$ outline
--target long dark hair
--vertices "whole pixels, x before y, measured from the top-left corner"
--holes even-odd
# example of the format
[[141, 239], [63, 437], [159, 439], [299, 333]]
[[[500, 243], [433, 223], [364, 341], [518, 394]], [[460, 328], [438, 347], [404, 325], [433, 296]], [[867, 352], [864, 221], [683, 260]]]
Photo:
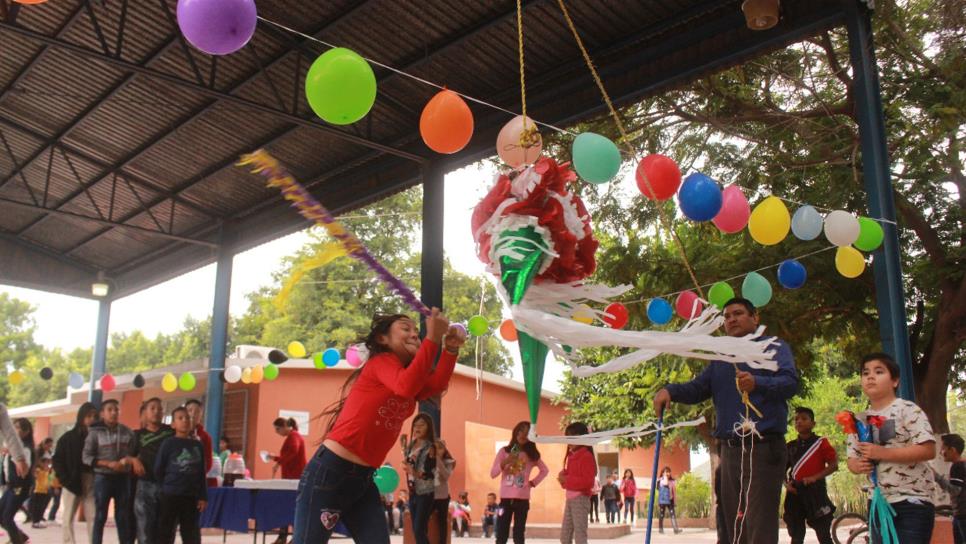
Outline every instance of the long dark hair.
[[[568, 424], [564, 431], [565, 436], [577, 436], [589, 434], [589, 428], [584, 422], [573, 422]], [[593, 454], [593, 448], [590, 446], [582, 445], [578, 447], [581, 447], [585, 448]], [[595, 468], [596, 466], [596, 458], [595, 460]]]
[[525, 427], [529, 428], [531, 426], [530, 422], [525, 420], [517, 423], [513, 429], [510, 441], [504, 449], [507, 453], [510, 453], [516, 445], [526, 454], [531, 462], [537, 462], [540, 458], [540, 454], [535, 443], [534, 443], [528, 439], [523, 445], [518, 445], [516, 438], [517, 434]]
[[286, 427], [295, 431], [298, 431], [298, 426], [297, 421], [293, 418], [285, 418], [279, 417], [274, 420], [273, 425], [275, 427]]
[[410, 445], [413, 441], [414, 431], [415, 424], [419, 421], [423, 421], [427, 426], [427, 435], [425, 439], [430, 445], [434, 445], [436, 441], [436, 435], [434, 422], [430, 415], [421, 411], [412, 420], [410, 431]]
[[19, 429], [24, 431], [27, 434], [21, 440], [24, 449], [29, 451], [28, 456], [30, 460], [30, 464], [31, 470], [37, 461], [35, 454], [35, 446], [33, 434], [33, 428], [31, 423], [28, 419], [20, 417], [13, 422]]
[[[393, 323], [401, 319], [411, 319], [407, 314], [377, 314], [372, 318], [369, 333], [355, 342], [362, 343], [368, 348], [370, 358], [378, 354], [390, 351], [389, 347], [378, 340], [380, 336], [387, 335]], [[365, 367], [364, 364], [351, 373], [341, 388], [339, 400], [326, 407], [315, 419], [327, 418], [325, 430], [319, 444], [331, 430], [343, 408], [347, 397], [353, 385]]]

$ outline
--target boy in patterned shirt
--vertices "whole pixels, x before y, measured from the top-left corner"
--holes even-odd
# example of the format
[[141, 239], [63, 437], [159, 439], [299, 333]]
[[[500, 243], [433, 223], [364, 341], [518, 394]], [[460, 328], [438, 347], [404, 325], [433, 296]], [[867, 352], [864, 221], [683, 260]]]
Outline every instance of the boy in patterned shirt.
[[[888, 354], [874, 353], [864, 357], [861, 366], [861, 382], [863, 390], [869, 400], [869, 409], [856, 415], [858, 420], [872, 425], [872, 442], [859, 442], [855, 434], [848, 436], [848, 468], [855, 474], [869, 474], [877, 468], [879, 489], [895, 511], [894, 522], [899, 541], [903, 544], [929, 544], [932, 534], [935, 516], [935, 510], [932, 500], [934, 485], [933, 473], [927, 462], [935, 457], [936, 447], [931, 426], [924, 412], [915, 403], [895, 397], [900, 375], [899, 367]], [[881, 536], [872, 529], [873, 542], [881, 542]]]

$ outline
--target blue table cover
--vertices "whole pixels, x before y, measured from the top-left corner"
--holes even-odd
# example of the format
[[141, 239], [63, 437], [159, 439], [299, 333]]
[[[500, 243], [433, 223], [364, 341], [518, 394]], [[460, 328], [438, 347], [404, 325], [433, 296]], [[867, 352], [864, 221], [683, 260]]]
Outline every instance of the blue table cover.
[[[237, 532], [247, 532], [249, 528], [249, 519], [255, 520], [255, 532], [267, 531], [294, 524], [295, 503], [297, 492], [293, 490], [274, 490], [227, 487], [208, 488], [208, 503], [200, 518], [200, 527], [212, 527]], [[341, 522], [335, 527], [334, 532], [345, 535], [349, 533]]]

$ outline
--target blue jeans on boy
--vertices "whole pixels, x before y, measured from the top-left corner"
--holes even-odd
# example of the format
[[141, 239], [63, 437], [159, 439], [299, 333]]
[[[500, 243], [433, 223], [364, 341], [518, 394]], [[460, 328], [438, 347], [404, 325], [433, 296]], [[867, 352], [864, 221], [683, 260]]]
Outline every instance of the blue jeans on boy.
[[[935, 508], [931, 503], [925, 502], [916, 503], [906, 500], [890, 504], [896, 512], [894, 519], [898, 540], [901, 544], [929, 544], [932, 535], [935, 518]], [[881, 544], [882, 540], [878, 528], [869, 527], [873, 544]]]
[[93, 531], [92, 544], [102, 544], [104, 528], [107, 520], [110, 501], [114, 499], [115, 515], [115, 521], [118, 535], [118, 539], [121, 544], [130, 544], [133, 540], [132, 524], [129, 517], [131, 497], [129, 495], [130, 487], [127, 474], [106, 474], [96, 473], [94, 479], [95, 514]]
[[12, 544], [21, 544], [27, 542], [27, 537], [19, 528], [16, 523], [14, 518], [24, 503], [29, 497], [32, 484], [28, 483], [20, 486], [14, 487], [8, 486], [0, 499], [0, 525], [7, 533]]
[[313, 456], [303, 472], [298, 487], [292, 544], [327, 543], [337, 523], [342, 522], [356, 543], [389, 544], [389, 534], [382, 500], [373, 478], [375, 468], [354, 464], [338, 456], [323, 446]]

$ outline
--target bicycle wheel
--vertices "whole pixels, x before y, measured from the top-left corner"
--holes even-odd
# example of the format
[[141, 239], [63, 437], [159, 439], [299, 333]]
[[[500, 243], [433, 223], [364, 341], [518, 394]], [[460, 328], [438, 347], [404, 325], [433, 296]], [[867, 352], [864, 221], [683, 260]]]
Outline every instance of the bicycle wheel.
[[[833, 541], [837, 544], [848, 544], [853, 536], [867, 530], [866, 518], [862, 514], [854, 513], [845, 513], [836, 517], [831, 524], [831, 530]], [[862, 542], [861, 540], [856, 542]]]
[[855, 530], [849, 537], [845, 544], [871, 544], [871, 538], [867, 527], [863, 527]]

